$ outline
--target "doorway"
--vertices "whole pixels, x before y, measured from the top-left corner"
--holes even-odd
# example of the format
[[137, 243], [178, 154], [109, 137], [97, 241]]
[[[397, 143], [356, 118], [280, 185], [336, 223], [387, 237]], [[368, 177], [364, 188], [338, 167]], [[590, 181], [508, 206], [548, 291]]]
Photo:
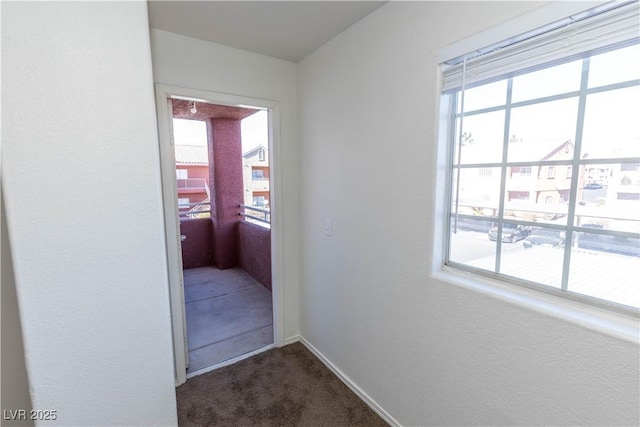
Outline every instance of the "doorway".
[[[173, 328], [176, 384], [182, 384], [188, 377], [202, 373], [271, 347], [282, 345], [282, 307], [278, 276], [280, 260], [278, 222], [277, 128], [278, 110], [276, 103], [221, 94], [157, 85], [156, 90], [160, 136], [160, 148]], [[266, 134], [258, 143], [242, 146], [242, 120], [251, 116], [263, 116]], [[190, 121], [206, 131], [199, 141], [186, 137], [182, 120]]]

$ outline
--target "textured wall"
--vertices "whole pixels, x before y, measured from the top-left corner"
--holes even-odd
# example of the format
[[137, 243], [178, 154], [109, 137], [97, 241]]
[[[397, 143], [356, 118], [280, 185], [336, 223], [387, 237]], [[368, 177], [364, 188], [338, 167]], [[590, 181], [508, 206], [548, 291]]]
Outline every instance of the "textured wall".
[[186, 269], [212, 265], [213, 260], [212, 251], [213, 228], [212, 223], [210, 218], [197, 218], [197, 219], [180, 220], [180, 234], [186, 236], [186, 240], [182, 241], [181, 244], [183, 268]]
[[[24, 348], [21, 324], [19, 316], [14, 274], [4, 205], [2, 205], [0, 222], [1, 230], [1, 250], [0, 254], [1, 262], [1, 292], [0, 297], [1, 305], [1, 362], [0, 375], [2, 379], [1, 384], [1, 409], [3, 413], [3, 419], [9, 411], [28, 410], [32, 409], [31, 401], [28, 389], [29, 385], [25, 362]], [[24, 419], [22, 420], [13, 420], [10, 425], [17, 426], [34, 426], [33, 420]]]
[[2, 3], [2, 105], [2, 126], [3, 186], [32, 403], [35, 410], [57, 410], [57, 420], [50, 425], [176, 425], [176, 413], [172, 343], [157, 136], [146, 3], [138, 2], [6, 2]]
[[272, 285], [271, 252], [271, 230], [242, 220], [238, 225], [239, 255], [239, 266], [260, 283], [271, 291]]
[[[433, 228], [436, 212], [435, 151], [439, 89], [438, 49], [542, 5], [538, 2], [389, 2], [298, 63], [301, 194], [301, 334], [402, 425], [637, 425], [639, 420], [639, 345], [476, 292], [430, 278], [436, 237]], [[326, 218], [332, 219], [333, 236], [325, 236], [322, 229]]]

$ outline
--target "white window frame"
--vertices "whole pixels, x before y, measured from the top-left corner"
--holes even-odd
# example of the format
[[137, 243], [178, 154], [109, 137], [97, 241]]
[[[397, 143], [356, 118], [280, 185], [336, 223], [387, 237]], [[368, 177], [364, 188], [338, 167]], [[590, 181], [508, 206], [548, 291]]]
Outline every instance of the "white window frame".
[[[624, 88], [636, 88], [638, 83], [634, 80], [610, 83], [597, 87], [589, 88], [586, 81], [590, 65], [590, 59], [579, 59], [582, 70], [579, 76], [581, 80], [581, 88], [578, 92], [573, 91], [512, 103], [509, 95], [514, 79], [510, 76], [503, 78], [507, 83], [504, 103], [490, 108], [464, 110], [464, 117], [470, 117], [490, 110], [505, 111], [505, 129], [509, 126], [510, 112], [524, 105], [545, 105], [549, 102], [569, 97], [578, 101], [580, 106], [577, 110], [577, 128], [576, 132], [580, 133], [585, 123], [585, 107], [592, 94], [612, 92]], [[571, 159], [556, 160], [544, 159], [532, 159], [526, 163], [541, 170], [540, 180], [553, 180], [557, 178], [556, 165], [563, 167], [572, 165], [576, 167], [571, 179], [571, 190], [574, 200], [578, 185], [579, 170], [593, 163], [609, 162], [622, 164], [637, 160], [628, 156], [606, 159], [579, 158], [581, 145], [580, 138], [577, 139]], [[637, 307], [633, 308], [616, 301], [583, 294], [572, 290], [569, 284], [570, 259], [577, 259], [571, 245], [565, 246], [560, 290], [562, 296], [580, 299], [593, 304], [613, 309], [640, 311]], [[566, 225], [543, 223], [544, 228], [567, 234], [567, 242], [574, 242], [574, 236], [580, 236], [584, 233], [593, 233], [614, 238], [635, 238], [634, 233], [608, 229], [600, 230], [587, 229], [574, 222], [577, 202], [569, 205], [568, 212], [564, 214], [569, 218]], [[470, 163], [464, 162], [458, 166], [459, 158], [452, 158], [454, 174], [466, 170], [472, 170], [477, 168], [481, 171], [490, 167], [497, 167], [506, 173], [513, 166], [522, 166], [521, 162], [511, 162], [504, 157], [501, 161], [486, 162], [480, 161]], [[504, 280], [541, 288], [549, 292], [556, 292], [555, 288], [523, 278], [510, 278], [500, 272], [502, 254], [500, 238], [496, 250], [496, 269], [494, 274]], [[532, 227], [541, 225], [530, 220], [505, 218], [503, 210], [509, 209], [501, 200], [497, 215], [498, 234], [508, 224], [515, 224]], [[472, 267], [466, 263], [448, 259], [447, 264], [466, 270], [473, 271], [479, 274], [485, 274], [484, 270]], [[451, 129], [462, 118], [454, 96], [451, 107]], [[538, 202], [546, 205], [555, 204], [554, 197], [546, 191]], [[472, 216], [458, 213], [457, 209], [451, 214], [455, 224], [458, 218], [472, 220]], [[504, 176], [500, 186], [500, 194], [505, 193], [508, 186]], [[510, 146], [505, 133], [503, 151], [505, 157]], [[451, 197], [455, 199], [458, 190], [453, 187]], [[458, 135], [452, 135], [450, 143], [456, 143]], [[452, 152], [456, 151], [453, 147], [449, 147]], [[456, 178], [452, 177], [450, 181], [454, 182]]]
[[[449, 128], [450, 121], [449, 110], [450, 99], [437, 93], [439, 101], [437, 165], [434, 192], [436, 210], [434, 217], [434, 238], [431, 277], [438, 281], [454, 285], [477, 292], [553, 317], [574, 323], [587, 328], [638, 344], [640, 329], [637, 315], [606, 310], [568, 298], [525, 287], [514, 286], [504, 281], [463, 271], [443, 265], [448, 237], [448, 229], [449, 179], [449, 145], [450, 141]], [[438, 51], [438, 62], [442, 63], [449, 59], [496, 43], [567, 17], [584, 11], [593, 6], [582, 3], [564, 2], [555, 2], [477, 34], [470, 38], [459, 41]]]

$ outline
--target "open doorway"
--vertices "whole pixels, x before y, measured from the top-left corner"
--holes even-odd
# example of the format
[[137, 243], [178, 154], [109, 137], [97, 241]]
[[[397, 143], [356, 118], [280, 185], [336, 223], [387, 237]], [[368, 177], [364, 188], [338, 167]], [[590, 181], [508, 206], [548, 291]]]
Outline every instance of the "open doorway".
[[201, 373], [278, 344], [278, 316], [273, 312], [283, 307], [277, 303], [277, 283], [272, 274], [274, 238], [271, 223], [274, 195], [272, 158], [274, 107], [244, 102], [230, 103], [226, 100], [203, 99], [202, 93], [192, 97], [181, 94], [168, 94], [165, 87], [158, 87], [158, 97], [161, 153], [172, 308], [177, 385], [183, 383], [187, 377]]
[[263, 109], [219, 105], [184, 99], [172, 99], [172, 104], [178, 211], [180, 225], [188, 356], [188, 375], [273, 344], [273, 321], [271, 287], [270, 218], [269, 202], [268, 116]]

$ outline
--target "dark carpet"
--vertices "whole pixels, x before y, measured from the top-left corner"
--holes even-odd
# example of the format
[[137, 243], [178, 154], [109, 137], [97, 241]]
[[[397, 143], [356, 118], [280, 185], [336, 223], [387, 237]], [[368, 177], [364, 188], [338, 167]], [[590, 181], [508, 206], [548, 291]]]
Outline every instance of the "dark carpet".
[[228, 366], [190, 379], [177, 389], [178, 419], [180, 426], [363, 426], [371, 427], [388, 425], [362, 401], [310, 352], [300, 342], [268, 351]]

